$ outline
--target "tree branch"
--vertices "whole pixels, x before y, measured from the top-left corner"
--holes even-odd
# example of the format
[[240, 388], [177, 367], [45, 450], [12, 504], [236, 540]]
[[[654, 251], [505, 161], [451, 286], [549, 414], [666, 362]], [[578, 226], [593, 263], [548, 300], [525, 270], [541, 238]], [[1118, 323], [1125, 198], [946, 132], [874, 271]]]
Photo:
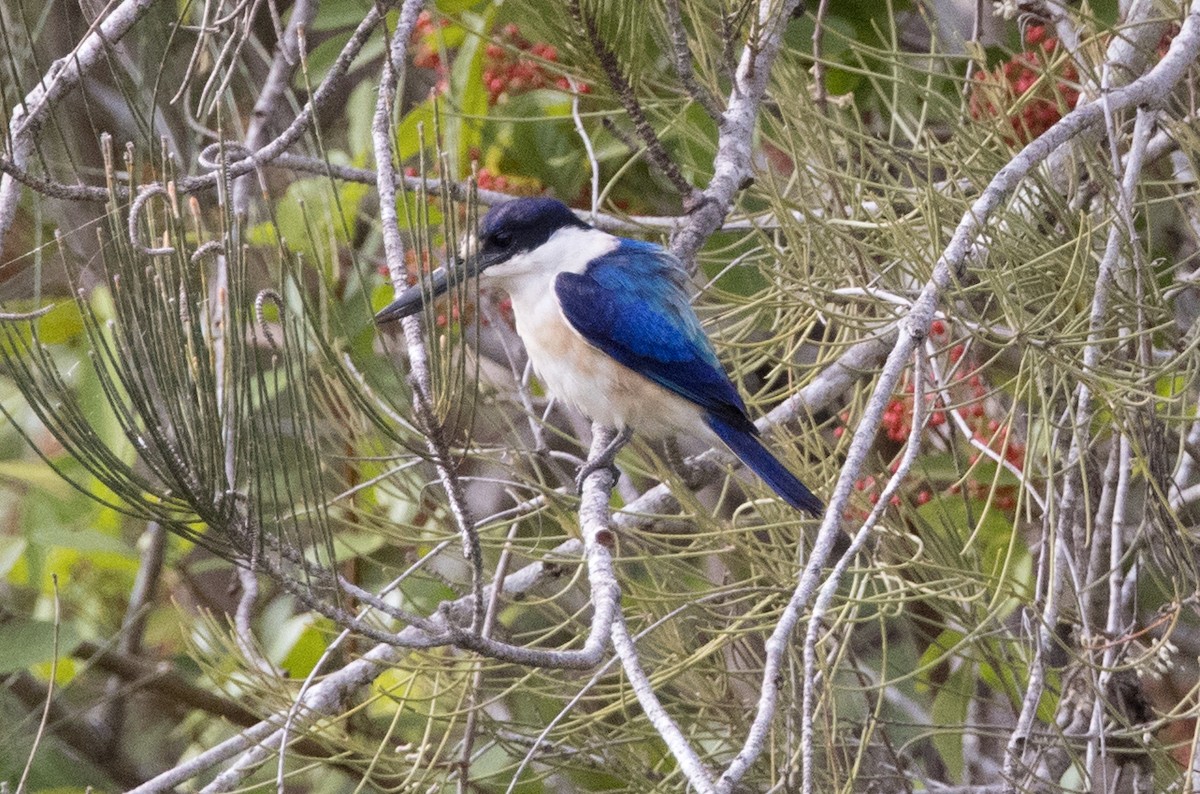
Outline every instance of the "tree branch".
[[[810, 557], [785, 610], [767, 642], [767, 655], [757, 713], [743, 748], [718, 783], [719, 790], [730, 791], [762, 751], [777, 703], [779, 674], [792, 631], [821, 581], [821, 574], [831, 554], [851, 492], [869, 452], [887, 404], [914, 349], [927, 335], [940, 295], [953, 283], [990, 218], [1030, 172], [1073, 138], [1103, 123], [1106, 112], [1116, 112], [1168, 95], [1200, 52], [1200, 0], [1196, 0], [1166, 56], [1146, 75], [1108, 94], [1108, 105], [1093, 104], [1074, 109], [1015, 156], [996, 175], [961, 220], [938, 261], [932, 275], [901, 326], [901, 334], [888, 357], [854, 435]], [[816, 674], [806, 659], [805, 680]], [[811, 789], [811, 769], [805, 769], [807, 791]]]
[[684, 178], [677, 165], [666, 150], [644, 113], [633, 89], [625, 77], [615, 54], [600, 35], [595, 18], [584, 9], [581, 0], [569, 0], [570, 12], [578, 27], [582, 29], [610, 84], [633, 124], [635, 131], [646, 147], [649, 159], [655, 166], [671, 183], [681, 196], [686, 208], [695, 203], [697, 190]]
[[761, 0], [757, 8], [756, 24], [752, 25], [751, 39], [744, 48], [733, 80], [733, 87], [719, 126], [718, 149], [714, 162], [714, 174], [685, 226], [674, 234], [671, 241], [671, 252], [691, 268], [697, 253], [714, 231], [720, 228], [729, 212], [734, 197], [752, 177], [752, 145], [759, 110], [774, 61], [782, 42], [784, 30], [799, 0]]
[[[9, 158], [16, 169], [26, 171], [33, 152], [34, 141], [56, 102], [79, 85], [86, 74], [100, 62], [111, 46], [122, 38], [152, 7], [156, 0], [124, 0], [101, 21], [94, 23], [88, 33], [68, 55], [54, 62], [47, 73], [12, 111], [9, 127]], [[0, 180], [0, 257], [3, 252], [3, 242], [15, 218], [21, 191], [20, 183], [7, 172]]]

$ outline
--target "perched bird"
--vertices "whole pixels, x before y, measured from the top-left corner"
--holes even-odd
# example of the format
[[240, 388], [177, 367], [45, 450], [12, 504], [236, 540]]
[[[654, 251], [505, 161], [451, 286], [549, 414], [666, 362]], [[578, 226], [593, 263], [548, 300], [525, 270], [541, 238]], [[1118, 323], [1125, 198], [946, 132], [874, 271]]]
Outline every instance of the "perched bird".
[[685, 434], [721, 441], [790, 505], [818, 517], [825, 510], [821, 501], [762, 445], [741, 397], [722, 367], [689, 301], [686, 274], [678, 260], [658, 245], [614, 236], [587, 225], [558, 200], [541, 197], [518, 199], [492, 207], [482, 221], [474, 253], [459, 270], [435, 272], [431, 290], [418, 285], [407, 290], [375, 317], [380, 324], [417, 313], [425, 301], [463, 279], [478, 275], [482, 284], [498, 286], [510, 295], [515, 323], [536, 371], [550, 394], [574, 406], [592, 419], [622, 431], [606, 455], [589, 465], [580, 479], [599, 465], [607, 466], [633, 430], [654, 438]]

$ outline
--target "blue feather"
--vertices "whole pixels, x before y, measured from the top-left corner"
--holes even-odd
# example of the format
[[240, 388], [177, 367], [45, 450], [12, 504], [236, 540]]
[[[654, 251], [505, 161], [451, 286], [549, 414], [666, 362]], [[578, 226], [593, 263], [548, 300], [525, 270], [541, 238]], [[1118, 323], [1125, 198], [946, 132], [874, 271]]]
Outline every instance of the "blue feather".
[[740, 460], [756, 474], [792, 507], [805, 511], [819, 518], [824, 512], [824, 504], [797, 478], [761, 444], [755, 433], [749, 432], [743, 427], [738, 427], [717, 416], [711, 414], [706, 417], [707, 424]]
[[589, 342], [625, 366], [703, 408], [706, 423], [737, 457], [792, 506], [818, 517], [825, 511], [822, 502], [759, 442], [757, 428], [748, 417], [745, 405], [718, 359], [690, 303], [686, 289], [686, 274], [676, 259], [657, 245], [623, 239], [615, 250], [592, 261], [581, 275], [563, 271], [555, 279], [555, 292], [566, 320]]
[[657, 245], [623, 239], [617, 249], [592, 261], [583, 274], [560, 273], [555, 280], [555, 291], [566, 320], [590, 343], [624, 365], [704, 409], [733, 421], [747, 421], [745, 404], [723, 369], [691, 306], [685, 287], [686, 275], [676, 260]]

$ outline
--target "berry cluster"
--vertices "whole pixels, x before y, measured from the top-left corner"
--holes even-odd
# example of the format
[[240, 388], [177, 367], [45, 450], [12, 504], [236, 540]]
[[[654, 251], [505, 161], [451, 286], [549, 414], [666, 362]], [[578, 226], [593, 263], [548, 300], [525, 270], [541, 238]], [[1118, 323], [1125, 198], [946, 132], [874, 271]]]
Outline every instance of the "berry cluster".
[[[546, 43], [532, 43], [523, 37], [517, 24], [509, 23], [500, 30], [499, 40], [488, 45], [485, 52], [485, 60], [482, 75], [483, 82], [488, 91], [489, 104], [494, 105], [504, 101], [512, 96], [545, 87], [554, 86], [563, 90], [570, 90], [570, 83], [566, 77], [553, 75], [546, 65], [558, 62], [558, 53], [555, 47]], [[581, 83], [578, 87], [579, 93], [589, 93], [591, 88]]]
[[1040, 136], [1076, 104], [1079, 96], [1077, 71], [1070, 59], [1060, 57], [1059, 39], [1050, 35], [1044, 26], [1032, 25], [1026, 29], [1024, 40], [1027, 48], [992, 71], [978, 72], [970, 94], [969, 108], [974, 119], [1006, 119], [1011, 128], [1004, 137], [1012, 143], [1024, 144]]
[[519, 196], [535, 196], [542, 195], [545, 190], [544, 185], [537, 178], [503, 174], [484, 166], [477, 172], [477, 184], [480, 189], [497, 191]]
[[441, 30], [449, 26], [450, 20], [443, 18], [435, 19], [428, 10], [419, 13], [413, 32], [411, 41], [413, 56], [413, 66], [433, 70], [437, 76], [436, 91], [440, 94], [448, 90], [449, 68], [441, 56], [440, 40]]
[[[416, 251], [411, 247], [405, 249], [405, 278], [406, 286], [413, 286], [418, 283], [420, 272], [430, 273], [433, 269], [429, 252], [425, 251], [422, 257], [420, 267], [418, 264]], [[391, 276], [387, 264], [378, 264], [377, 269], [378, 273], [386, 278]]]
[[[1011, 437], [1008, 427], [989, 415], [989, 389], [977, 366], [963, 360], [968, 354], [964, 344], [955, 344], [947, 350], [945, 362], [962, 371], [962, 375], [947, 385], [945, 395], [956, 405], [953, 409], [959, 418], [958, 424], [970, 431], [972, 444], [969, 462], [973, 466], [985, 456], [978, 448], [983, 445], [996, 454], [986, 456], [991, 460], [999, 458], [1018, 470], [1023, 468], [1026, 452], [1025, 444]], [[952, 482], [917, 481], [905, 488], [918, 506], [931, 501], [935, 493], [957, 493], [962, 487], [975, 500], [989, 500], [996, 509], [1011, 511], [1017, 504], [1017, 485], [994, 485], [992, 470], [979, 470], [960, 484]], [[914, 390], [912, 382], [906, 382], [888, 404], [881, 422], [886, 451], [889, 444], [903, 444], [911, 433], [914, 416]], [[928, 433], [946, 423], [950, 417], [941, 394], [926, 394], [927, 413], [924, 432]], [[868, 506], [877, 504], [887, 476], [867, 475], [856, 482], [855, 489], [862, 494]], [[930, 329], [930, 337], [936, 341], [948, 338], [945, 321], [935, 320]], [[869, 509], [861, 505], [847, 511], [847, 519], [865, 519]], [[835, 436], [842, 436], [851, 418], [844, 411], [839, 417], [844, 425], [834, 429]], [[889, 467], [892, 474], [898, 470], [899, 454]], [[891, 498], [892, 505], [899, 505], [902, 498], [898, 495]]]

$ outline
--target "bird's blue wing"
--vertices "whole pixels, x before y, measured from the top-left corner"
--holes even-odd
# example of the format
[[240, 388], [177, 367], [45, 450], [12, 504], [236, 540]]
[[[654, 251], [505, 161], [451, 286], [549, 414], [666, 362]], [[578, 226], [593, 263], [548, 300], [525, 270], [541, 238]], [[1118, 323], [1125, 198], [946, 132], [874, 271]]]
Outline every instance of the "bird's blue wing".
[[684, 285], [685, 275], [677, 262], [658, 246], [624, 239], [615, 251], [593, 260], [583, 274], [559, 273], [553, 285], [565, 318], [587, 341], [627, 367], [740, 428], [754, 432], [754, 426], [747, 418], [745, 405], [718, 360], [690, 304]]

